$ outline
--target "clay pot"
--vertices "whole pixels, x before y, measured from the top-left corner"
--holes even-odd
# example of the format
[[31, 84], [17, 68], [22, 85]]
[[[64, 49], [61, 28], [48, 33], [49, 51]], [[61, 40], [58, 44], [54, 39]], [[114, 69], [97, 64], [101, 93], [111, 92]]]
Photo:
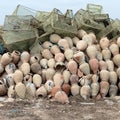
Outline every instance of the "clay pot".
[[110, 71], [109, 74], [110, 78], [109, 79], [109, 83], [115, 85], [116, 85], [117, 81], [117, 73], [114, 71]]
[[94, 74], [97, 74], [99, 67], [99, 63], [97, 59], [95, 58], [91, 59], [90, 58], [89, 63], [90, 67]]
[[43, 49], [50, 49], [53, 45], [51, 42], [47, 41], [45, 41], [45, 43], [44, 41], [42, 45]]
[[10, 52], [6, 52], [8, 53], [4, 53], [1, 58], [0, 61], [0, 63], [4, 66], [5, 66], [11, 62], [13, 60]]
[[0, 74], [4, 72], [4, 67], [0, 62]]
[[78, 81], [79, 77], [75, 74], [72, 74], [70, 77], [70, 83], [73, 84], [78, 83]]
[[101, 81], [100, 84], [100, 93], [102, 98], [106, 96], [108, 94], [109, 88], [109, 83], [106, 81]]
[[71, 86], [67, 83], [64, 83], [61, 88], [68, 96], [70, 93]]
[[7, 94], [7, 89], [2, 81], [0, 79], [0, 96], [3, 96]]
[[97, 43], [96, 36], [93, 32], [90, 32], [88, 35], [91, 37], [92, 41], [91, 45], [92, 44], [93, 44]]
[[55, 95], [55, 100], [58, 102], [63, 103], [61, 104], [69, 103], [69, 99], [65, 92], [63, 91], [57, 91]]
[[78, 50], [83, 51], [87, 48], [87, 42], [83, 40], [81, 40], [77, 42], [76, 46]]
[[48, 60], [52, 58], [53, 58], [53, 56], [49, 49], [43, 49], [42, 54], [43, 57]]
[[91, 81], [92, 76], [93, 75], [89, 74], [85, 76], [84, 76], [81, 78], [79, 80], [80, 85], [82, 86], [86, 84], [89, 85], [91, 85], [92, 79]]
[[100, 73], [100, 79], [103, 81], [108, 81], [110, 76], [110, 75], [109, 71], [105, 70], [101, 70]]
[[87, 42], [88, 45], [92, 45], [93, 43], [92, 37], [89, 35], [87, 34], [83, 36], [82, 39], [82, 40]]
[[77, 64], [74, 60], [70, 60], [68, 63], [67, 67], [70, 72], [70, 73], [75, 74], [77, 73], [78, 65]]
[[55, 66], [55, 70], [61, 72], [66, 68], [66, 64], [62, 62], [56, 62]]
[[78, 51], [80, 52], [74, 54], [73, 57], [74, 60], [79, 64], [80, 64], [84, 63], [85, 59], [85, 55], [82, 51]]
[[83, 73], [79, 68], [77, 72], [78, 77], [81, 77], [79, 78], [83, 77]]
[[72, 84], [71, 89], [71, 93], [74, 97], [75, 96], [79, 95], [80, 91], [80, 86], [77, 84]]
[[53, 45], [50, 50], [50, 52], [54, 55], [61, 52], [58, 46], [57, 45]]
[[107, 63], [105, 61], [101, 60], [100, 62], [99, 60], [99, 66], [100, 70], [106, 70], [107, 68]]
[[79, 67], [79, 69], [84, 73], [82, 74], [86, 75], [90, 74], [90, 69], [89, 64], [85, 62], [86, 63], [81, 64]]
[[23, 75], [22, 71], [21, 71], [17, 69], [17, 71], [16, 69], [14, 73], [13, 74], [13, 78], [15, 83], [18, 84], [20, 81], [21, 83], [23, 79]]
[[69, 49], [66, 49], [64, 53], [64, 55], [67, 61], [68, 59], [68, 61], [73, 58], [73, 50]]
[[29, 73], [26, 75], [25, 76], [23, 80], [23, 82], [26, 86], [27, 84], [28, 83], [32, 83], [33, 80], [32, 75], [33, 74]]
[[3, 80], [5, 84], [8, 88], [13, 85], [14, 85], [14, 83], [13, 74], [10, 74], [6, 75], [3, 79]]
[[63, 73], [63, 77], [64, 83], [69, 83], [69, 80], [71, 75], [69, 71], [68, 70], [64, 70]]
[[48, 93], [50, 93], [55, 85], [53, 81], [51, 80], [47, 80], [45, 84], [45, 87]]
[[60, 72], [56, 72], [54, 76], [53, 75], [53, 79], [55, 86], [62, 86], [63, 82], [64, 82], [63, 77], [63, 76]]
[[65, 39], [61, 39], [58, 41], [58, 45], [62, 51], [63, 50], [64, 50], [69, 48], [69, 44], [67, 40]]
[[46, 69], [48, 66], [47, 67], [48, 61], [47, 59], [41, 59], [40, 62], [41, 67]]
[[113, 59], [114, 64], [118, 66], [119, 68], [120, 64], [120, 54], [118, 54], [114, 56]]
[[120, 37], [118, 37], [117, 40], [117, 44], [120, 48]]
[[78, 36], [81, 40], [83, 36], [87, 34], [86, 31], [83, 30], [83, 29], [79, 29], [81, 30], [78, 30]]
[[102, 49], [108, 48], [108, 47], [110, 43], [109, 39], [106, 37], [102, 37], [104, 38], [101, 38], [99, 43]]
[[103, 60], [103, 57], [101, 52], [99, 51], [97, 51], [97, 53], [96, 57], [99, 61]]
[[86, 84], [82, 86], [80, 90], [80, 94], [83, 99], [85, 100], [89, 100], [91, 95], [91, 89], [89, 85]]
[[110, 85], [109, 92], [109, 96], [111, 97], [115, 97], [116, 96], [118, 91], [118, 87], [115, 85]]
[[93, 82], [91, 85], [91, 95], [93, 98], [97, 96], [99, 92], [100, 88], [99, 83], [97, 82]]
[[64, 40], [65, 38], [68, 42], [70, 48], [74, 47], [73, 46], [73, 40], [69, 37], [64, 37]]
[[52, 58], [48, 60], [47, 64], [49, 68], [54, 68], [56, 63], [54, 58]]
[[51, 34], [50, 37], [50, 41], [53, 43], [58, 43], [58, 42], [61, 38], [59, 35], [55, 34]]
[[110, 60], [111, 58], [111, 53], [109, 49], [107, 48], [106, 48], [102, 50], [102, 55], [105, 61], [106, 60]]
[[110, 45], [109, 48], [111, 52], [113, 55], [114, 56], [118, 54], [119, 54], [119, 46], [116, 44], [114, 43]]
[[107, 67], [109, 71], [114, 71], [114, 65], [113, 61], [109, 60], [107, 60], [106, 63], [107, 63]]
[[40, 96], [45, 97], [47, 96], [47, 91], [44, 85], [43, 85], [36, 90], [36, 96], [38, 97], [42, 97]]
[[44, 84], [46, 81], [46, 69], [42, 69], [41, 71], [42, 83]]
[[89, 45], [91, 46], [88, 46], [86, 50], [87, 54], [90, 59], [95, 58], [97, 54], [97, 50], [95, 46], [93, 45]]
[[15, 91], [18, 97], [22, 99], [26, 98], [25, 97], [26, 91], [26, 86], [21, 82], [17, 83], [17, 85], [15, 87]]
[[32, 64], [36, 62], [39, 62], [40, 61], [39, 57], [34, 55], [35, 56], [31, 56], [30, 59], [30, 64]]
[[26, 51], [24, 51], [21, 53], [20, 60], [24, 63], [25, 62], [29, 62], [30, 58], [30, 54]]
[[7, 94], [9, 98], [15, 98], [16, 96], [15, 90], [15, 86], [13, 85], [9, 87], [8, 90]]
[[36, 62], [37, 63], [33, 63], [31, 66], [31, 71], [36, 74], [41, 74], [41, 68], [40, 64]]
[[55, 56], [55, 61], [59, 62], [63, 62], [65, 59], [65, 57], [63, 53], [56, 53]]
[[120, 79], [120, 67], [118, 68], [117, 68], [116, 72], [119, 79]]
[[39, 88], [41, 86], [42, 82], [42, 77], [38, 74], [34, 74], [33, 77], [33, 82], [36, 88]]
[[51, 91], [50, 93], [50, 97], [54, 97], [55, 96], [56, 92], [61, 90], [61, 87], [59, 86], [54, 86]]
[[24, 76], [28, 74], [29, 72], [30, 74], [30, 64], [28, 63], [23, 63], [20, 68], [20, 69], [23, 73]]
[[9, 63], [9, 64], [5, 66], [5, 70], [7, 74], [10, 74], [15, 72], [16, 68], [15, 64], [13, 63]]
[[52, 68], [48, 68], [46, 71], [46, 80], [53, 80], [53, 76], [54, 76], [56, 71]]
[[99, 78], [98, 74], [93, 74], [91, 78], [93, 83], [96, 82], [94, 83], [98, 82]]
[[73, 39], [73, 43], [76, 47], [77, 43], [78, 42], [80, 41], [78, 37], [74, 37]]
[[11, 61], [15, 64], [17, 64], [20, 59], [20, 57], [21, 53], [19, 51], [15, 50], [11, 53], [12, 58], [14, 59]]
[[30, 82], [29, 81], [26, 85], [26, 98], [29, 99], [34, 99], [36, 94], [36, 88], [34, 84]]

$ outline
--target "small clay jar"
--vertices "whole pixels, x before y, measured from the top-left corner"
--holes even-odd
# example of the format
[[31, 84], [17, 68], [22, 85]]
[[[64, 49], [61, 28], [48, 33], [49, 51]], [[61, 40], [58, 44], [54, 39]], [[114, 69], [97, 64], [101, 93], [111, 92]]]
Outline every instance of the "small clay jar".
[[32, 83], [33, 80], [32, 75], [33, 74], [29, 73], [25, 75], [23, 79], [23, 82], [26, 86], [27, 84], [28, 83]]
[[65, 57], [63, 53], [56, 53], [55, 56], [55, 61], [59, 62], [63, 62], [65, 59]]
[[36, 62], [39, 62], [40, 59], [36, 56], [31, 56], [30, 59], [30, 64], [32, 64]]
[[45, 97], [47, 96], [47, 91], [44, 85], [40, 86], [36, 91], [36, 96], [38, 97], [42, 97], [40, 96]]
[[0, 74], [4, 72], [4, 67], [0, 62]]
[[67, 95], [64, 91], [57, 91], [54, 98], [55, 98], [56, 101], [62, 103], [62, 104], [69, 103], [69, 99]]
[[5, 66], [5, 70], [7, 74], [10, 74], [15, 72], [16, 68], [15, 64], [13, 63], [9, 63], [9, 64]]
[[78, 31], [78, 36], [81, 40], [83, 37], [83, 36], [87, 34], [85, 30], [81, 29], [79, 30]]
[[[48, 61], [48, 60], [44, 58], [40, 60], [40, 64], [42, 68], [46, 69], [48, 66], [47, 67]], [[51, 59], [52, 59], [52, 58], [51, 57]]]
[[57, 45], [53, 45], [50, 49], [50, 52], [54, 55], [61, 52], [58, 46]]
[[69, 44], [67, 40], [65, 39], [61, 39], [58, 41], [58, 45], [62, 51], [63, 50], [64, 50], [69, 48]]
[[50, 37], [50, 42], [54, 43], [58, 43], [58, 42], [61, 38], [59, 35], [55, 34], [51, 34]]
[[43, 57], [48, 60], [52, 58], [53, 58], [53, 56], [49, 49], [43, 49], [42, 54]]
[[89, 45], [91, 46], [88, 46], [86, 50], [87, 54], [90, 59], [95, 58], [96, 58], [97, 53], [97, 49], [96, 48], [94, 45]]
[[114, 56], [118, 54], [119, 54], [119, 46], [116, 44], [114, 43], [110, 45], [109, 48], [111, 52], [113, 55]]
[[71, 86], [67, 83], [64, 83], [61, 88], [68, 96], [70, 93]]
[[64, 55], [67, 61], [68, 59], [68, 61], [73, 58], [73, 54], [74, 54], [72, 49], [66, 49], [64, 53]]
[[15, 91], [17, 95], [17, 97], [22, 98], [20, 99], [24, 99], [26, 94], [26, 86], [21, 82], [19, 82], [15, 87]]
[[71, 87], [71, 93], [74, 97], [75, 96], [79, 95], [80, 91], [80, 86], [76, 83], [74, 84], [72, 84]]
[[23, 63], [20, 68], [20, 69], [23, 73], [24, 76], [28, 74], [29, 72], [30, 74], [30, 64], [28, 63]]
[[60, 72], [56, 72], [54, 76], [53, 75], [53, 79], [55, 86], [60, 86], [61, 87], [64, 81], [63, 78], [63, 76]]
[[64, 70], [63, 73], [64, 84], [65, 83], [69, 83], [70, 77], [71, 75], [69, 71], [68, 70]]
[[46, 88], [48, 93], [50, 93], [53, 88], [55, 85], [53, 81], [51, 80], [47, 80], [45, 84], [45, 88]]
[[74, 60], [70, 60], [68, 63], [67, 67], [70, 72], [70, 73], [75, 74], [77, 73], [78, 65], [77, 64]]
[[4, 66], [5, 66], [11, 62], [12, 61], [12, 57], [10, 52], [6, 52], [8, 53], [4, 53], [1, 58], [0, 61], [0, 63]]
[[50, 68], [54, 68], [56, 63], [54, 58], [52, 58], [48, 60], [47, 63], [48, 67]]
[[36, 88], [39, 88], [41, 86], [42, 82], [42, 77], [38, 74], [34, 74], [33, 77], [33, 82]]
[[13, 59], [14, 60], [12, 60], [14, 64], [17, 64], [20, 59], [20, 57], [21, 53], [19, 51], [15, 50], [11, 53], [11, 55]]
[[14, 73], [13, 74], [13, 78], [15, 83], [18, 84], [20, 81], [21, 83], [23, 79], [23, 75], [22, 71], [21, 71], [17, 69], [17, 71], [16, 69]]
[[104, 38], [101, 38], [99, 43], [101, 48], [104, 49], [109, 47], [110, 41], [107, 37], [102, 37]]
[[69, 37], [64, 37], [64, 40], [65, 38], [68, 42], [70, 48], [74, 47], [73, 46], [73, 40]]
[[54, 76], [56, 71], [54, 71], [56, 70], [52, 68], [48, 68], [46, 71], [46, 80], [53, 80], [53, 76]]
[[41, 68], [40, 64], [36, 62], [37, 63], [33, 63], [30, 68], [31, 68], [31, 70], [32, 72], [37, 74], [41, 74]]
[[97, 73], [99, 69], [99, 63], [97, 59], [95, 57], [94, 59], [90, 59], [89, 62], [90, 67], [94, 74], [98, 74]]
[[81, 40], [77, 42], [76, 46], [78, 50], [83, 51], [87, 48], [87, 42], [83, 40]]
[[21, 54], [20, 58], [23, 63], [25, 62], [29, 62], [30, 58], [30, 55], [27, 51], [23, 51]]
[[120, 66], [120, 54], [118, 54], [114, 56], [113, 59], [114, 64], [118, 66], [119, 68]]
[[3, 96], [7, 94], [7, 89], [2, 81], [0, 79], [0, 96]]
[[111, 58], [111, 53], [109, 49], [107, 48], [106, 48], [102, 50], [102, 55], [105, 61], [108, 60], [112, 59]]
[[46, 42], [43, 42], [42, 47], [45, 49], [49, 49], [54, 45], [50, 42], [48, 41], [44, 41]]
[[110, 76], [109, 73], [109, 71], [105, 70], [101, 70], [100, 73], [100, 79], [103, 81], [108, 81]]
[[85, 75], [91, 74], [90, 73], [90, 67], [88, 63], [85, 62], [83, 63], [79, 66], [79, 68], [84, 74]]

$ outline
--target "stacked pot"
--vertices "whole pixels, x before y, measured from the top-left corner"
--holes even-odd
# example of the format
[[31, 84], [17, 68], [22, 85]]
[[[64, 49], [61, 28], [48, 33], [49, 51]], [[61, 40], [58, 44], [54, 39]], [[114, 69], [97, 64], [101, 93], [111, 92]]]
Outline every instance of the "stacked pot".
[[120, 88], [120, 81], [119, 83], [120, 75], [120, 56], [119, 52], [120, 44], [120, 38], [113, 41], [109, 41], [107, 37], [102, 38], [98, 41], [94, 33], [87, 33], [83, 30], [78, 30], [78, 37], [71, 38], [67, 37], [62, 38], [56, 34], [51, 34], [48, 41], [46, 41], [40, 45], [39, 42], [32, 48], [30, 52], [26, 51], [20, 52], [15, 50], [12, 53], [8, 52], [0, 56], [0, 73], [1, 77], [0, 84], [0, 96], [7, 95], [14, 98], [18, 97], [23, 99], [26, 98], [30, 99], [30, 98], [47, 97], [52, 98], [57, 101], [63, 103], [69, 103], [69, 96], [71, 95], [75, 96], [78, 95], [85, 100], [89, 100], [90, 98], [97, 99], [103, 98], [107, 96], [112, 97], [116, 96], [119, 92]]

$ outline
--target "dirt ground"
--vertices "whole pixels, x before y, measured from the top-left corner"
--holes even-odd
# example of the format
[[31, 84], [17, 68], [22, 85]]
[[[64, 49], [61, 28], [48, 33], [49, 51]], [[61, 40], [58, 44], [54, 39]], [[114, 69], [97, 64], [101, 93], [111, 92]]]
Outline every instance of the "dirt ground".
[[113, 99], [108, 99], [108, 98], [104, 100], [96, 101], [91, 100], [86, 102], [79, 98], [81, 97], [78, 96], [76, 97], [70, 97], [70, 104], [62, 104], [48, 100], [49, 99], [40, 98], [36, 100], [18, 100], [18, 99], [13, 101], [3, 100], [0, 101], [0, 120], [120, 120], [120, 97], [117, 97]]

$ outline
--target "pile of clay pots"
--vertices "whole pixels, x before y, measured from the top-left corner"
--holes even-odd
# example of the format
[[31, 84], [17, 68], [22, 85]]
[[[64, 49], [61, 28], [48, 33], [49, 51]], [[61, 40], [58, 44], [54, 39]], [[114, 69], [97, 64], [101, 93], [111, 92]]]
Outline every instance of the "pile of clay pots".
[[51, 34], [48, 40], [42, 43], [43, 44], [36, 43], [28, 53], [28, 51], [18, 52], [20, 51], [7, 52], [0, 56], [0, 96], [7, 95], [9, 96], [7, 97], [27, 99], [39, 98], [40, 96], [45, 97], [51, 98], [59, 102], [64, 103], [69, 103], [69, 95], [75, 96], [79, 96], [85, 100], [94, 99], [100, 99], [106, 97], [113, 97], [119, 94], [120, 84], [119, 80], [120, 78], [120, 56], [119, 52], [120, 44], [120, 38], [113, 41], [109, 41], [107, 37], [104, 37], [99, 40], [97, 40], [94, 33], [87, 33], [83, 30], [78, 30], [78, 36], [73, 38], [67, 37], [62, 38], [56, 34]]

